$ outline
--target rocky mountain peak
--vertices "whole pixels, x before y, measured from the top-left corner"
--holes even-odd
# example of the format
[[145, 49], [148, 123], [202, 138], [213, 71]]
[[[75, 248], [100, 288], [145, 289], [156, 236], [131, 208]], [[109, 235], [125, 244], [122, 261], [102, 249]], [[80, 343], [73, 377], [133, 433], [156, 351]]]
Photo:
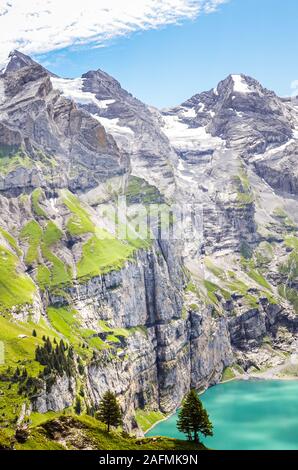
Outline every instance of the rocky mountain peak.
[[12, 50], [8, 56], [8, 60], [5, 67], [2, 71], [2, 73], [6, 73], [15, 72], [21, 69], [21, 68], [39, 65], [30, 57], [24, 54], [17, 50]]
[[42, 71], [42, 73], [52, 77], [57, 77], [57, 76], [45, 68], [40, 64], [32, 59], [30, 56], [26, 55], [21, 52], [17, 50], [14, 50], [10, 52], [6, 62], [0, 71], [0, 75], [4, 75], [4, 74], [17, 72], [23, 69], [38, 70]]
[[254, 113], [259, 108], [270, 105], [270, 101], [283, 101], [276, 97], [274, 92], [266, 89], [255, 79], [244, 74], [229, 74], [224, 80], [220, 81], [216, 87], [210, 90], [196, 94], [186, 101], [182, 103], [180, 107], [171, 108], [163, 111], [167, 114], [171, 114], [180, 108], [193, 108], [196, 113], [202, 115], [207, 112], [212, 115], [218, 113], [221, 108], [236, 109], [240, 107], [249, 109], [250, 107]]
[[239, 111], [257, 113], [272, 112], [282, 114], [281, 108], [282, 108], [281, 100], [277, 97], [273, 91], [270, 91], [265, 88], [255, 79], [249, 76], [242, 74], [232, 74], [219, 83], [217, 87], [212, 90], [215, 100], [214, 99], [218, 112], [221, 108], [228, 109], [232, 109]]
[[100, 95], [101, 99], [104, 99], [105, 97], [109, 98], [113, 95], [117, 95], [123, 91], [119, 82], [108, 74], [100, 69], [94, 71], [89, 71], [81, 76], [84, 83], [84, 89], [97, 95]]
[[253, 78], [249, 76], [242, 74], [230, 74], [230, 75], [218, 84], [218, 85], [213, 91], [214, 94], [219, 97], [227, 93], [238, 94], [245, 96], [255, 93], [264, 94], [265, 90], [259, 82]]
[[177, 128], [177, 121], [190, 128], [204, 128], [210, 136], [222, 138], [229, 147], [236, 147], [247, 154], [261, 153], [271, 146], [275, 146], [290, 140], [293, 135], [293, 120], [290, 107], [272, 91], [266, 89], [255, 79], [243, 74], [231, 74], [219, 83], [216, 88], [195, 95], [179, 106], [163, 111], [167, 128], [174, 123]]

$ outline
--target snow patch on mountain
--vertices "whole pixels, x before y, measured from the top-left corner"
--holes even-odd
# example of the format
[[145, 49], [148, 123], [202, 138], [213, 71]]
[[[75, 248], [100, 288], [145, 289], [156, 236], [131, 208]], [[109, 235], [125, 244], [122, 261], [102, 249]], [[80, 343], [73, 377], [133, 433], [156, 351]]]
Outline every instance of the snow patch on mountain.
[[134, 136], [134, 134], [133, 130], [125, 126], [120, 125], [119, 122], [119, 118], [115, 118], [111, 119], [106, 118], [93, 114], [92, 116], [100, 122], [101, 124], [106, 130], [109, 133], [114, 137], [117, 143], [120, 143], [120, 138], [122, 141], [123, 137], [125, 138], [130, 137], [130, 138]]
[[179, 159], [178, 165], [176, 173], [176, 177], [181, 180], [185, 181], [189, 183], [194, 183], [195, 173], [195, 171], [190, 168], [189, 167], [186, 162], [181, 159]]
[[54, 88], [62, 92], [65, 97], [71, 99], [80, 104], [94, 104], [100, 108], [105, 109], [111, 104], [112, 104], [116, 101], [114, 99], [98, 100], [94, 94], [90, 92], [83, 91], [84, 80], [83, 78], [69, 79], [65, 79], [61, 78], [51, 77], [52, 84]]
[[194, 108], [190, 108], [190, 109], [183, 110], [183, 117], [192, 118], [192, 117], [196, 117], [196, 112]]
[[83, 92], [83, 79], [81, 78], [71, 79], [55, 78], [51, 77], [52, 84], [54, 89], [58, 89], [65, 97], [73, 100], [78, 103], [85, 104], [92, 103], [96, 97], [91, 93], [87, 93]]
[[251, 90], [246, 82], [241, 75], [232, 75], [232, 77], [234, 84], [234, 91], [240, 93], [249, 94], [247, 93], [252, 93], [252, 90]]
[[103, 109], [107, 109], [109, 105], [110, 105], [116, 102], [116, 100], [114, 99], [107, 99], [103, 100], [97, 100], [98, 104], [99, 102], [99, 107]]
[[4, 85], [2, 80], [0, 80], [0, 106], [5, 100], [5, 94]]
[[294, 134], [294, 137], [285, 143], [279, 146], [266, 150], [264, 153], [253, 156], [250, 160], [251, 164], [256, 162], [261, 161], [269, 157], [273, 158], [277, 160], [280, 160], [281, 156], [281, 152], [282, 152], [286, 151], [289, 147], [297, 141], [298, 136], [298, 134], [296, 138]]
[[212, 136], [206, 132], [206, 127], [202, 127], [190, 128], [184, 123], [179, 120], [178, 116], [173, 116], [169, 115], [164, 117], [164, 124], [163, 130], [169, 139], [172, 145], [178, 150], [205, 150], [218, 148], [223, 146], [224, 142], [221, 138]]

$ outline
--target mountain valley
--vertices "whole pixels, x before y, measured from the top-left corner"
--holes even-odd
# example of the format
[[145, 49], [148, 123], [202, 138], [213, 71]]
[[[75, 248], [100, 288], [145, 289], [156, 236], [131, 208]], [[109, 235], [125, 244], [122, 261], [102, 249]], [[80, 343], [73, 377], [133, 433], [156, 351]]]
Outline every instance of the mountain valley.
[[[124, 90], [116, 80], [101, 70], [88, 72], [78, 79], [58, 78], [29, 57], [14, 50], [0, 76], [0, 336], [4, 352], [3, 365], [0, 359], [0, 431], [4, 442], [11, 440], [17, 427], [25, 424], [40, 426], [46, 417], [54, 419], [79, 409], [79, 414], [93, 416], [104, 392], [110, 388], [117, 394], [124, 416], [124, 430], [141, 438], [151, 425], [176, 410], [190, 386], [201, 390], [234, 377], [263, 376], [270, 370], [275, 377], [297, 377], [298, 305], [298, 98], [281, 98], [249, 76], [231, 74], [214, 89], [198, 94], [176, 107], [160, 110], [146, 105]], [[180, 220], [173, 208], [187, 208], [187, 216]], [[151, 221], [150, 231], [146, 228], [149, 216]]]

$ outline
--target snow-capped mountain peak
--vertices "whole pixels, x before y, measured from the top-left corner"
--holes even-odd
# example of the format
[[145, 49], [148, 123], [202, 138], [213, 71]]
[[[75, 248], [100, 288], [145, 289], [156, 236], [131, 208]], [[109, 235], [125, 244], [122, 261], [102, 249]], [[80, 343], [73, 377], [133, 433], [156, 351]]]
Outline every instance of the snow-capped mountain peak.
[[252, 93], [253, 91], [250, 87], [246, 81], [244, 76], [242, 75], [232, 75], [232, 77], [234, 84], [234, 91], [238, 93], [242, 93], [246, 94], [248, 93]]

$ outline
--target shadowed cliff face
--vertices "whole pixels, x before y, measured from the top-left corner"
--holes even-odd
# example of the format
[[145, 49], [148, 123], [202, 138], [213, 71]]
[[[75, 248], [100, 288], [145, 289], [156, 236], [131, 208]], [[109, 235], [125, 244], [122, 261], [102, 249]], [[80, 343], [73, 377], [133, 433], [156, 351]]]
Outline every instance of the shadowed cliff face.
[[[79, 395], [83, 412], [93, 413], [104, 392], [110, 388], [117, 393], [125, 415], [125, 427], [141, 432], [135, 419], [135, 410], [171, 412], [178, 406], [189, 386], [201, 388], [220, 382], [224, 370], [229, 367], [229, 374], [239, 375], [283, 363], [296, 349], [298, 299], [297, 290], [297, 110], [294, 102], [280, 99], [253, 79], [242, 75], [229, 76], [213, 90], [199, 94], [177, 107], [161, 111], [150, 108], [125, 91], [117, 81], [100, 70], [86, 73], [82, 78], [67, 80], [55, 76], [26, 56], [14, 51], [5, 70], [0, 74], [0, 327], [7, 350], [7, 364], [0, 370], [3, 383], [12, 383], [11, 393], [3, 386], [2, 398], [17, 408], [22, 419], [32, 412], [60, 411], [75, 404]], [[146, 210], [138, 225], [146, 224], [148, 206], [159, 203], [162, 215], [174, 205], [191, 208], [191, 215], [181, 222], [171, 215], [171, 225], [183, 235], [164, 240], [160, 230], [162, 216], [155, 215], [154, 237], [132, 237], [132, 226], [140, 203]], [[118, 195], [127, 196], [128, 225], [124, 240], [113, 231], [110, 209], [115, 209]], [[50, 345], [43, 364], [39, 363], [34, 350], [45, 347], [43, 337], [48, 337], [54, 346], [63, 338], [72, 352], [60, 345], [58, 364]], [[28, 377], [23, 382], [15, 373], [16, 366], [26, 367]], [[8, 415], [4, 420], [12, 425], [12, 418]], [[118, 226], [123, 222], [117, 213]]]

